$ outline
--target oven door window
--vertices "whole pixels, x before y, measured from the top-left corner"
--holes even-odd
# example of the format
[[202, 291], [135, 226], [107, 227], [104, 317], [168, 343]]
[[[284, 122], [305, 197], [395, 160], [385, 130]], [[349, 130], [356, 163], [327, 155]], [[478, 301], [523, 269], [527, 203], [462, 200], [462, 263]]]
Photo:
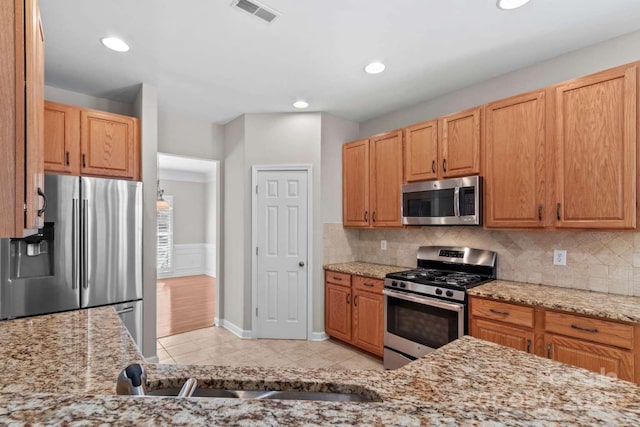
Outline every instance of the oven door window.
[[453, 311], [418, 303], [406, 301], [391, 297], [387, 297], [387, 332], [414, 342], [436, 349], [458, 338], [459, 334], [459, 313]]
[[403, 194], [403, 217], [431, 217], [435, 218], [444, 217], [451, 217], [455, 216], [454, 209], [454, 189], [443, 189], [439, 190], [434, 190], [406, 193]]

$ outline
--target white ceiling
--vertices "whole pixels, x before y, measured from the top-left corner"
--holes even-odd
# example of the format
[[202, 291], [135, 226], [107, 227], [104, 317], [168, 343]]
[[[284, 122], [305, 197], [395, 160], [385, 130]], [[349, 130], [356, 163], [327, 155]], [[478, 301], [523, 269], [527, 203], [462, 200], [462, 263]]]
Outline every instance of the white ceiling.
[[[160, 109], [221, 123], [246, 113], [295, 111], [291, 105], [297, 98], [305, 98], [311, 105], [308, 111], [324, 111], [356, 121], [362, 121], [576, 49], [640, 29], [640, 0], [533, 0], [523, 8], [512, 11], [500, 11], [493, 0], [265, 0], [265, 4], [282, 14], [270, 25], [231, 7], [231, 0], [40, 0], [46, 40], [46, 81], [47, 85], [130, 103], [141, 81], [158, 87]], [[108, 51], [100, 45], [99, 39], [108, 35], [121, 36], [131, 45], [131, 51], [125, 54]], [[388, 67], [382, 75], [366, 75], [362, 68], [373, 59], [383, 61]]]

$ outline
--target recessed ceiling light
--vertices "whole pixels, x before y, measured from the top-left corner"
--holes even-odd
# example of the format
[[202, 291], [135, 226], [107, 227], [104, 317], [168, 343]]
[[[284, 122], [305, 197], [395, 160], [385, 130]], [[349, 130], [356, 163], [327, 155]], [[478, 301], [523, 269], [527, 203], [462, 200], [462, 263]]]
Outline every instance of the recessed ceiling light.
[[119, 52], [126, 52], [130, 50], [129, 45], [121, 39], [114, 37], [106, 37], [101, 39], [102, 44], [106, 47], [112, 50]]
[[383, 63], [379, 62], [373, 62], [369, 64], [363, 69], [368, 73], [371, 74], [378, 74], [384, 71], [385, 70], [385, 66]]
[[294, 102], [293, 106], [298, 109], [305, 109], [309, 107], [309, 105], [306, 101], [302, 100], [297, 100], [299, 101]]
[[497, 7], [504, 10], [509, 10], [518, 8], [524, 6], [525, 4], [529, 2], [529, 0], [498, 0], [497, 3]]

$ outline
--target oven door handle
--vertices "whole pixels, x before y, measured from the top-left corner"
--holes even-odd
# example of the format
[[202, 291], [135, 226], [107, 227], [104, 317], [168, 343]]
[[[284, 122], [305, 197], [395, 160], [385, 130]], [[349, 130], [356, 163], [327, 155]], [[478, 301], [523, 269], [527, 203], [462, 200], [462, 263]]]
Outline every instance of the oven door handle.
[[423, 297], [406, 293], [394, 291], [392, 290], [384, 289], [383, 294], [390, 297], [396, 298], [407, 301], [436, 307], [452, 311], [458, 312], [462, 312], [464, 309], [464, 305], [454, 303], [450, 303], [435, 299], [431, 298]]

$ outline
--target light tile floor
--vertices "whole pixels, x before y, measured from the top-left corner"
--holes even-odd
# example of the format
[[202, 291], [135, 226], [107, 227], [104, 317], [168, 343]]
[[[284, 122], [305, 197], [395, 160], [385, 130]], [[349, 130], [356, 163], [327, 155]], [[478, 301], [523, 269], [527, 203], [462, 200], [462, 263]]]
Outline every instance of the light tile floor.
[[160, 364], [245, 366], [262, 367], [280, 367], [325, 368], [337, 370], [352, 369], [365, 369], [384, 370], [381, 360], [352, 348], [335, 340], [316, 342], [298, 340], [240, 339], [226, 329], [218, 327], [210, 327], [158, 339], [157, 347]]

